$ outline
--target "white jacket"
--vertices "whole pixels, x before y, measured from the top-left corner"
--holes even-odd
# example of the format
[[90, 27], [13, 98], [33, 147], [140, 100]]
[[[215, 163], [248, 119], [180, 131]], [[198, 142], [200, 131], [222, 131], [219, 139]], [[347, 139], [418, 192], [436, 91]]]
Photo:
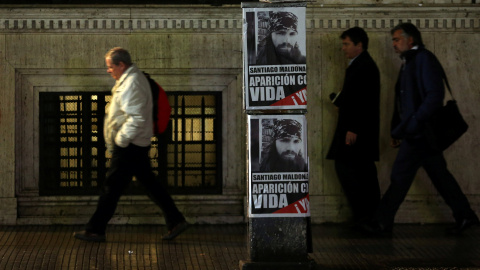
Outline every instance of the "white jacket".
[[104, 124], [104, 136], [108, 151], [113, 151], [114, 143], [121, 147], [126, 147], [131, 143], [140, 146], [145, 147], [150, 145], [153, 134], [153, 120], [152, 111], [153, 107], [152, 98], [149, 82], [140, 70], [134, 64], [125, 71], [112, 89], [112, 98], [109, 105], [106, 108], [106, 114]]

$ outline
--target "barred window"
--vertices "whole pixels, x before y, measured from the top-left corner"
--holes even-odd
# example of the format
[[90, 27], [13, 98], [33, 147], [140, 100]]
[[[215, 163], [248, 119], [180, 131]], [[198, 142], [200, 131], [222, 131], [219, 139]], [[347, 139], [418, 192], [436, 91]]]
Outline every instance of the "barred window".
[[[105, 107], [110, 101], [110, 92], [85, 92], [81, 93], [61, 92], [40, 92], [40, 153], [39, 163], [40, 171], [40, 195], [96, 195], [105, 178], [111, 157], [106, 149], [103, 137], [103, 121], [105, 113]], [[221, 92], [168, 92], [169, 100], [172, 107], [171, 122], [166, 132], [158, 137], [153, 137], [150, 153], [151, 162], [154, 172], [168, 188], [171, 194], [221, 194], [222, 173], [221, 158]], [[134, 178], [126, 194], [144, 194], [144, 190]]]

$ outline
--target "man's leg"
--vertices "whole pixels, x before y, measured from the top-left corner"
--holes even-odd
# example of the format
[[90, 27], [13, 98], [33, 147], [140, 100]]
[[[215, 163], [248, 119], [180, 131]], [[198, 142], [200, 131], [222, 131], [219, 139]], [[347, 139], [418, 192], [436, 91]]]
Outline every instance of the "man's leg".
[[363, 199], [365, 200], [364, 213], [365, 217], [369, 220], [373, 217], [377, 209], [381, 199], [381, 193], [378, 178], [377, 168], [374, 161], [368, 160], [363, 160], [358, 163], [361, 179], [360, 177], [360, 181], [364, 184], [363, 193], [364, 191]]
[[459, 222], [465, 219], [476, 219], [476, 215], [471, 208], [467, 198], [466, 197], [454, 177], [447, 168], [447, 164], [442, 153], [438, 154], [432, 155], [425, 159], [423, 166], [435, 187], [443, 198], [448, 206], [452, 209], [453, 215], [456, 221]]
[[132, 165], [129, 160], [132, 159], [130, 148], [131, 144], [126, 148], [115, 146], [113, 151], [109, 170], [108, 170], [101, 196], [100, 196], [97, 207], [95, 212], [86, 226], [86, 231], [91, 233], [100, 234], [105, 234], [106, 227], [109, 221], [112, 217], [115, 211], [118, 202], [123, 192], [131, 181], [132, 177]]
[[350, 158], [348, 159], [339, 159], [335, 160], [335, 167], [337, 174], [350, 206], [352, 210], [354, 222], [360, 222], [368, 220], [372, 218], [373, 214], [377, 207], [380, 200], [380, 191], [379, 187], [376, 167], [373, 161], [366, 160], [355, 160]]
[[391, 174], [391, 182], [389, 187], [381, 200], [380, 204], [375, 217], [375, 221], [385, 229], [390, 229], [393, 225], [395, 216], [401, 204], [404, 200], [418, 170], [421, 165], [422, 156], [422, 152], [417, 146], [413, 145], [406, 141], [403, 141], [400, 146], [398, 154], [393, 166]]
[[150, 147], [144, 147], [134, 146], [135, 155], [137, 158], [133, 161], [135, 170], [134, 174], [142, 185], [144, 185], [150, 198], [160, 207], [164, 214], [166, 224], [168, 229], [171, 230], [177, 225], [186, 220], [176, 206], [173, 200], [161, 183], [159, 179], [157, 179], [152, 171], [148, 154]]

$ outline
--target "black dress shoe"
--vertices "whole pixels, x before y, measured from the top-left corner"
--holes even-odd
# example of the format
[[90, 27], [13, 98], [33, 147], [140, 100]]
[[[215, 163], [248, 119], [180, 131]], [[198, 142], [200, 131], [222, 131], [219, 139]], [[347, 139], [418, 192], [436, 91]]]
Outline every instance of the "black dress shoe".
[[454, 226], [447, 229], [447, 234], [455, 235], [459, 235], [460, 234], [467, 229], [473, 226], [477, 226], [480, 225], [480, 220], [476, 216], [473, 218], [466, 218], [461, 220], [457, 222], [456, 223]]
[[186, 221], [183, 221], [178, 224], [171, 230], [166, 234], [162, 237], [162, 240], [172, 240], [187, 229], [189, 225], [190, 224]]
[[74, 237], [77, 239], [84, 240], [82, 241], [97, 242], [105, 242], [106, 240], [106, 236], [103, 234], [99, 234], [91, 233], [86, 231], [83, 231], [79, 232], [74, 232]]
[[376, 222], [369, 222], [371, 223], [366, 223], [361, 225], [361, 229], [363, 232], [369, 236], [378, 237], [391, 237], [392, 235], [392, 227], [390, 226], [386, 226], [380, 223]]

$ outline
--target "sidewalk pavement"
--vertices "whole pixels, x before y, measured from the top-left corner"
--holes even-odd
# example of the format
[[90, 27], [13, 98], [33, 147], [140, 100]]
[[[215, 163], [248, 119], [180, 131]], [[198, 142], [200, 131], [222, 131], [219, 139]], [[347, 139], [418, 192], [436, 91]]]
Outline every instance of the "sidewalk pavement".
[[[73, 232], [82, 230], [82, 226], [0, 226], [0, 269], [126, 269], [211, 270], [215, 269], [226, 270], [239, 269], [239, 261], [248, 259], [247, 242], [247, 224], [238, 225], [193, 225], [185, 232], [172, 241], [162, 241], [161, 237], [166, 231], [166, 226], [144, 225], [112, 225], [108, 227], [106, 243], [91, 243], [73, 239]], [[444, 232], [447, 225], [426, 225], [412, 224], [395, 226], [393, 238], [371, 238], [352, 231], [343, 224], [313, 225], [313, 253], [308, 255], [317, 263], [316, 269], [390, 269], [394, 270], [407, 269], [417, 270], [424, 269], [480, 269], [480, 227], [471, 228], [459, 237], [446, 236]]]

